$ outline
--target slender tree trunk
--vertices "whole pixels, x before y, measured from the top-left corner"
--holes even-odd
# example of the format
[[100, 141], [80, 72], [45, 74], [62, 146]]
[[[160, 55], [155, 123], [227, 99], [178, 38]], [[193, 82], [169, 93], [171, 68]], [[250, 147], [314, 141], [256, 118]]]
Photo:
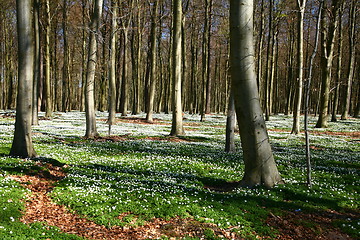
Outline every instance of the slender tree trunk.
[[34, 40], [33, 31], [32, 4], [32, 0], [16, 0], [17, 8], [17, 20], [18, 42], [18, 88], [16, 112], [15, 130], [12, 145], [10, 152], [10, 156], [17, 156], [27, 158], [35, 157], [37, 155], [34, 149], [32, 141], [31, 123], [32, 117], [31, 111], [32, 107], [32, 96], [34, 68]]
[[226, 128], [226, 138], [225, 151], [228, 152], [234, 152], [235, 150], [235, 138], [234, 140], [235, 133], [236, 119], [235, 108], [234, 97], [232, 92], [231, 91], [230, 95], [228, 107], [227, 117]]
[[230, 57], [232, 84], [232, 89], [234, 94], [235, 106], [242, 144], [245, 167], [245, 173], [240, 185], [252, 187], [260, 184], [268, 187], [272, 187], [277, 184], [282, 183], [282, 180], [276, 166], [269, 141], [263, 113], [260, 104], [256, 80], [254, 56], [253, 35], [253, 0], [230, 0]]
[[356, 12], [355, 8], [356, 3], [355, 0], [352, 0], [351, 3], [350, 13], [349, 40], [349, 51], [350, 49], [349, 58], [349, 68], [347, 78], [347, 82], [344, 97], [344, 105], [341, 117], [342, 120], [346, 120], [348, 118], [350, 106], [351, 99], [351, 95], [352, 83], [354, 74], [355, 64], [356, 50], [356, 46], [355, 41], [356, 43], [355, 26], [356, 16], [357, 10]]
[[317, 53], [319, 38], [320, 25], [323, 3], [323, 1], [321, 0], [319, 7], [318, 13], [318, 17], [316, 29], [315, 42], [313, 52], [310, 58], [309, 69], [309, 74], [308, 79], [305, 86], [305, 100], [304, 127], [305, 134], [306, 150], [306, 154], [307, 176], [307, 183], [310, 188], [312, 185], [312, 166], [311, 161], [310, 142], [308, 128], [308, 116], [309, 110], [310, 94], [310, 90], [313, 72], [313, 67], [315, 58]]
[[69, 90], [70, 92], [69, 81], [70, 83], [69, 74], [69, 50], [67, 32], [67, 24], [68, 19], [67, 14], [67, 4], [68, 6], [67, 0], [63, 0], [63, 20], [62, 24], [63, 32], [63, 48], [64, 54], [62, 78], [62, 107], [62, 111], [65, 112], [70, 110], [70, 97]]
[[206, 7], [207, 5], [206, 11], [208, 11], [207, 16], [207, 22], [208, 20], [206, 32], [207, 36], [206, 40], [207, 42], [207, 55], [206, 53], [207, 61], [206, 60], [207, 67], [207, 71], [206, 88], [205, 109], [205, 114], [209, 114], [211, 111], [211, 105], [212, 87], [211, 66], [211, 43], [210, 45], [211, 40], [212, 12], [212, 4], [213, 4], [212, 0], [206, 0], [207, 2]]
[[298, 72], [296, 88], [296, 95], [293, 116], [293, 122], [292, 133], [297, 135], [300, 131], [300, 119], [302, 98], [303, 86], [304, 59], [304, 54], [303, 56], [304, 49], [303, 44], [304, 46], [304, 18], [305, 12], [306, 0], [297, 0], [298, 12], [298, 47], [297, 56]]
[[95, 0], [94, 8], [91, 20], [89, 42], [89, 50], [88, 55], [87, 70], [85, 90], [85, 102], [86, 124], [86, 132], [85, 137], [89, 138], [93, 138], [99, 135], [97, 131], [96, 125], [95, 106], [94, 85], [95, 81], [96, 65], [97, 61], [98, 35], [100, 33], [99, 29], [102, 12], [103, 0]]
[[173, 63], [172, 69], [173, 75], [172, 73], [173, 86], [172, 90], [173, 96], [173, 107], [172, 112], [173, 110], [172, 121], [172, 127], [170, 135], [173, 136], [184, 135], [185, 133], [183, 126], [182, 106], [181, 97], [181, 83], [182, 79], [181, 72], [182, 74], [181, 67], [182, 60], [181, 59], [182, 55], [181, 46], [181, 34], [182, 12], [182, 0], [173, 0], [173, 49], [172, 53]]
[[46, 17], [45, 38], [45, 58], [44, 56], [45, 62], [45, 104], [46, 102], [45, 109], [45, 117], [48, 118], [52, 118], [53, 106], [51, 95], [51, 65], [50, 60], [51, 62], [50, 53], [50, 40], [51, 26], [50, 5], [50, 0], [46, 0]]
[[40, 4], [38, 0], [33, 0], [33, 12], [34, 34], [35, 45], [34, 66], [34, 72], [33, 91], [33, 95], [32, 116], [32, 125], [39, 125], [38, 114], [39, 93], [40, 75], [40, 39], [39, 18]]
[[[339, 21], [338, 40], [339, 43], [338, 46], [337, 56], [338, 54], [337, 63], [337, 70], [335, 78], [335, 88], [333, 102], [332, 115], [331, 119], [332, 123], [337, 121], [337, 117], [339, 97], [340, 84], [341, 80], [342, 64], [342, 54], [343, 40], [342, 25], [342, 21]], [[339, 9], [339, 16], [342, 16], [343, 6]]]
[[158, 4], [158, 0], [155, 0], [153, 8], [152, 19], [151, 27], [150, 44], [151, 45], [150, 50], [150, 88], [149, 88], [147, 104], [148, 104], [147, 108], [147, 112], [146, 119], [149, 122], [153, 122], [154, 99], [155, 97], [155, 86], [157, 82], [156, 79], [156, 44], [157, 37], [156, 33], [157, 29], [157, 20]]
[[109, 126], [109, 135], [111, 135], [111, 127], [114, 123], [115, 125], [116, 105], [116, 53], [117, 31], [117, 18], [118, 4], [118, 0], [113, 0], [111, 1], [112, 5], [112, 20], [111, 31], [110, 52], [110, 62], [109, 83], [109, 111], [108, 122], [107, 122]]

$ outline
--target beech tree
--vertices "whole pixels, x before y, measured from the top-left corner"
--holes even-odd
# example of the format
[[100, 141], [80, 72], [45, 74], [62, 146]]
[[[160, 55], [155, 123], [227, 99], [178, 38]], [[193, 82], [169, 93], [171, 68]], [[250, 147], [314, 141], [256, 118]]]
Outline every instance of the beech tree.
[[232, 89], [235, 101], [235, 106], [240, 134], [244, 160], [245, 164], [245, 173], [240, 185], [251, 187], [258, 185], [263, 185], [270, 187], [283, 182], [278, 170], [274, 159], [269, 141], [263, 113], [260, 104], [256, 80], [254, 55], [253, 26], [253, 0], [230, 0], [230, 67], [232, 83]]
[[170, 135], [173, 136], [184, 135], [185, 133], [183, 126], [182, 106], [181, 97], [181, 84], [182, 76], [181, 65], [182, 61], [181, 59], [182, 55], [181, 46], [181, 35], [182, 13], [182, 0], [173, 0], [173, 43], [172, 49], [173, 47], [172, 54], [172, 76], [173, 84], [172, 82], [173, 106], [172, 123], [172, 127]]
[[96, 70], [98, 41], [99, 30], [100, 20], [102, 13], [103, 0], [95, 0], [93, 13], [91, 20], [89, 42], [89, 51], [88, 56], [87, 69], [85, 91], [85, 101], [86, 123], [86, 132], [85, 137], [92, 138], [98, 136], [96, 125], [95, 110], [94, 90], [95, 74]]
[[32, 4], [32, 0], [16, 0], [17, 8], [17, 14], [16, 12], [17, 20], [18, 42], [18, 89], [16, 111], [15, 131], [11, 149], [10, 151], [10, 155], [26, 158], [36, 157], [36, 153], [33, 147], [31, 127], [32, 121], [32, 103], [34, 67], [34, 57], [35, 52], [33, 27]]

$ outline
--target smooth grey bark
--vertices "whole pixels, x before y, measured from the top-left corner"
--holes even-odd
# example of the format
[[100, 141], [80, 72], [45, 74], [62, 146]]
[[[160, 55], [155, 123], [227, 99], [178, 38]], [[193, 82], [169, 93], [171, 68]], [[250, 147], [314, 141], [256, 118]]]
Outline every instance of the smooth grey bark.
[[34, 157], [37, 155], [34, 149], [32, 141], [31, 122], [32, 124], [32, 104], [34, 65], [34, 52], [33, 19], [31, 10], [32, 8], [32, 0], [16, 0], [17, 8], [17, 14], [16, 12], [17, 20], [18, 42], [18, 90], [16, 112], [15, 130], [10, 155], [26, 158]]
[[283, 182], [278, 170], [273, 156], [261, 107], [257, 87], [255, 69], [253, 38], [253, 0], [230, 0], [230, 64], [232, 83], [232, 88], [234, 95], [237, 118], [239, 127], [245, 165], [245, 173], [241, 183], [242, 186], [253, 187], [257, 185], [263, 185], [270, 187]]
[[298, 14], [298, 46], [297, 57], [298, 71], [296, 89], [296, 95], [293, 113], [293, 121], [292, 134], [298, 134], [300, 131], [300, 118], [302, 98], [303, 89], [304, 57], [304, 18], [305, 12], [306, 0], [297, 0]]
[[88, 55], [87, 70], [85, 88], [85, 104], [86, 126], [86, 130], [85, 137], [89, 138], [93, 138], [99, 135], [96, 126], [94, 90], [97, 58], [98, 44], [99, 26], [102, 13], [103, 0], [95, 0], [94, 8], [91, 20], [89, 39], [89, 50]]
[[173, 0], [173, 36], [172, 67], [172, 92], [173, 96], [172, 101], [173, 105], [172, 110], [173, 111], [172, 118], [172, 127], [170, 135], [173, 136], [184, 135], [185, 133], [183, 126], [183, 121], [181, 95], [181, 89], [182, 73], [181, 69], [182, 57], [181, 44], [182, 38], [181, 40], [182, 16], [182, 0]]
[[117, 22], [118, 0], [113, 0], [111, 1], [112, 5], [112, 20], [111, 31], [110, 52], [110, 61], [109, 82], [109, 113], [108, 120], [107, 124], [109, 125], [109, 135], [111, 135], [111, 127], [114, 123], [115, 125], [116, 105], [116, 53], [117, 31]]

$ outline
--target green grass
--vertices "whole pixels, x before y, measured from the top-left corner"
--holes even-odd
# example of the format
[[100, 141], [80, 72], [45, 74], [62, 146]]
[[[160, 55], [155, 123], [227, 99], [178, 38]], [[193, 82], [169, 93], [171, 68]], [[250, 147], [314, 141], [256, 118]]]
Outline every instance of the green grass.
[[[56, 121], [47, 121], [34, 130], [48, 133], [35, 135], [34, 140], [36, 150], [41, 156], [67, 165], [67, 177], [58, 183], [50, 195], [54, 200], [82, 216], [109, 227], [116, 225], [141, 225], [154, 218], [191, 218], [199, 222], [212, 223], [223, 229], [231, 228], [241, 236], [250, 239], [255, 239], [257, 235], [261, 236], [276, 237], [277, 230], [270, 227], [265, 222], [270, 213], [285, 214], [289, 211], [308, 213], [330, 210], [341, 212], [355, 211], [359, 213], [360, 191], [359, 168], [360, 144], [344, 136], [311, 136], [313, 167], [313, 188], [309, 189], [305, 184], [305, 158], [304, 135], [294, 136], [286, 132], [270, 132], [270, 137], [279, 169], [286, 183], [270, 190], [265, 188], [245, 189], [240, 188], [230, 192], [213, 192], [204, 187], [241, 180], [244, 169], [241, 150], [235, 153], [224, 153], [224, 129], [219, 127], [225, 124], [225, 116], [215, 115], [196, 131], [189, 131], [187, 136], [180, 142], [168, 142], [166, 138], [156, 141], [144, 139], [142, 131], [148, 125], [127, 124], [117, 123], [118, 135], [123, 135], [127, 131], [132, 133], [130, 140], [119, 142], [96, 142], [82, 139], [84, 125], [79, 120], [69, 121], [69, 127], [59, 128]], [[22, 160], [5, 157], [10, 149], [12, 131], [0, 136], [0, 173], [2, 177], [0, 185], [0, 209], [10, 208], [0, 215], [0, 238], [4, 236], [15, 236], [19, 239], [42, 239], [43, 233], [52, 239], [77, 239], [73, 236], [62, 234], [55, 228], [38, 223], [29, 227], [19, 222], [26, 191], [21, 186], [6, 177], [10, 174], [18, 174], [33, 173], [39, 170], [32, 160]], [[337, 220], [335, 225], [355, 238], [360, 230], [359, 219]], [[270, 130], [282, 126], [282, 130], [290, 131], [291, 117], [275, 117], [268, 124]], [[339, 122], [331, 125], [331, 131], [350, 131], [360, 125], [358, 120], [353, 120], [352, 124]], [[217, 239], [210, 228], [204, 231], [206, 239]], [[156, 125], [151, 125], [155, 132], [146, 134], [156, 136]], [[100, 124], [100, 131], [106, 132], [106, 127]], [[9, 122], [9, 119], [0, 119], [0, 127], [2, 122]], [[159, 132], [163, 131], [164, 126], [158, 125]], [[118, 218], [122, 213], [128, 213], [124, 218]], [[309, 222], [298, 222], [306, 226]], [[16, 235], [7, 235], [11, 231]], [[307, 227], [316, 229], [313, 225]], [[190, 119], [186, 121], [198, 121]]]

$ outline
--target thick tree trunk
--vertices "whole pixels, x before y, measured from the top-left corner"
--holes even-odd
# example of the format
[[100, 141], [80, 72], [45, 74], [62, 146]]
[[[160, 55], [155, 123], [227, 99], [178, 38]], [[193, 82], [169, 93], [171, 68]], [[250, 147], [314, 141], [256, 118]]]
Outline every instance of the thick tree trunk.
[[86, 132], [85, 137], [89, 138], [93, 138], [98, 136], [96, 125], [94, 88], [96, 68], [97, 58], [98, 38], [100, 21], [102, 13], [103, 0], [95, 0], [95, 3], [90, 26], [89, 47], [87, 67], [86, 83], [85, 88], [85, 102], [86, 124]]
[[33, 147], [31, 129], [32, 111], [31, 113], [32, 105], [32, 96], [34, 68], [34, 58], [33, 21], [31, 9], [32, 7], [31, 0], [17, 0], [17, 20], [18, 42], [18, 90], [16, 112], [15, 130], [10, 155], [27, 158], [35, 157], [36, 153]]
[[231, 72], [233, 90], [237, 117], [240, 133], [245, 165], [245, 173], [240, 185], [252, 187], [258, 185], [263, 185], [270, 187], [282, 182], [282, 180], [276, 166], [269, 141], [266, 127], [259, 99], [256, 80], [254, 56], [253, 35], [253, 0], [230, 0], [230, 41], [231, 45], [230, 50]]
[[182, 74], [181, 67], [181, 63], [182, 63], [181, 59], [182, 55], [181, 46], [181, 34], [182, 12], [182, 0], [173, 0], [173, 47], [172, 56], [173, 60], [172, 71], [173, 72], [172, 76], [173, 84], [172, 88], [173, 100], [172, 98], [173, 103], [173, 107], [172, 112], [173, 110], [172, 121], [172, 127], [170, 135], [173, 136], [184, 135], [185, 133], [183, 126], [182, 106], [181, 97], [181, 83], [182, 79], [181, 72]]

